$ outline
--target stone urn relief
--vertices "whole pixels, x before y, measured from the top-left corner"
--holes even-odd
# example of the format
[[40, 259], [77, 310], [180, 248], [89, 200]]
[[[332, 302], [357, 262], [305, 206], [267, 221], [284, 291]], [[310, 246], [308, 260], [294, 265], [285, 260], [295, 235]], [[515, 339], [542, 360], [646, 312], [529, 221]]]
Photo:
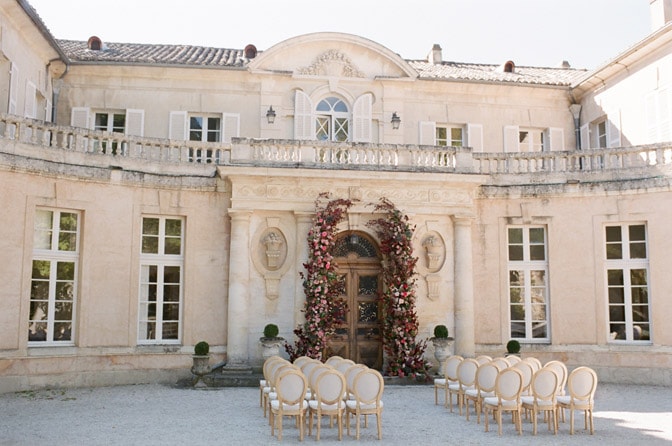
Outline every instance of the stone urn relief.
[[442, 377], [445, 373], [444, 362], [451, 354], [452, 346], [454, 338], [448, 336], [448, 328], [444, 325], [437, 325], [434, 329], [434, 337], [430, 338], [434, 347], [434, 355], [439, 367], [437, 374]]

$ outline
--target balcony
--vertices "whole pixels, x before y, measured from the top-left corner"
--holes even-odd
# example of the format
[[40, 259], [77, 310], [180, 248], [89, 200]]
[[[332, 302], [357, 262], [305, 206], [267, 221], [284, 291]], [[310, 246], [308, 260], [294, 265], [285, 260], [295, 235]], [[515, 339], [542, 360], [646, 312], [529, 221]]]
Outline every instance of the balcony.
[[57, 125], [7, 114], [0, 114], [0, 152], [49, 161], [99, 167], [110, 167], [165, 174], [182, 174], [199, 171], [212, 176], [217, 166], [245, 166], [249, 167], [406, 172], [418, 172], [487, 175], [489, 184], [541, 184], [573, 182], [638, 179], [667, 176], [672, 165], [672, 144], [659, 144], [635, 147], [570, 151], [514, 153], [473, 153], [468, 147], [448, 147], [285, 140], [265, 140], [246, 138], [234, 138], [232, 143], [207, 143], [132, 136]]

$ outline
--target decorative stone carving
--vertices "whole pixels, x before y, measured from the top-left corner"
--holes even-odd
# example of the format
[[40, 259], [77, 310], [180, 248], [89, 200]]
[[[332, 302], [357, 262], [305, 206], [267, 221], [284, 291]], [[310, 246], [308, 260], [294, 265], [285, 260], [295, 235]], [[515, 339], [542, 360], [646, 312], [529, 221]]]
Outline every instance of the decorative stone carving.
[[425, 277], [427, 285], [427, 297], [433, 301], [439, 298], [440, 292], [440, 285], [441, 277], [438, 275], [429, 275]]
[[280, 258], [282, 253], [281, 249], [284, 245], [284, 241], [278, 233], [274, 231], [270, 231], [266, 236], [263, 241], [263, 242], [266, 247], [266, 256], [267, 266], [269, 270], [275, 270], [280, 266]]
[[266, 274], [264, 276], [266, 291], [266, 297], [271, 300], [276, 300], [279, 296], [279, 290], [280, 276], [272, 274]]
[[357, 77], [362, 78], [366, 75], [358, 69], [352, 62], [349, 57], [337, 50], [332, 49], [323, 53], [316, 58], [310, 66], [297, 68], [297, 73], [302, 75], [325, 76], [352, 77]]
[[427, 269], [431, 272], [435, 272], [440, 269], [445, 255], [445, 246], [438, 235], [430, 234], [423, 239], [422, 245], [425, 250], [427, 265]]

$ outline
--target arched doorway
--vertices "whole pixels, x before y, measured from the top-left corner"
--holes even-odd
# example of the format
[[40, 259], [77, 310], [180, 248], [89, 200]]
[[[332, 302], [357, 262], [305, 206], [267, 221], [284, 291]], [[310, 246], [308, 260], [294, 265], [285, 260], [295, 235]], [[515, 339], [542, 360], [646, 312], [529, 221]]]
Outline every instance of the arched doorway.
[[373, 239], [364, 232], [348, 231], [338, 235], [333, 254], [338, 266], [338, 272], [345, 280], [345, 289], [343, 297], [348, 308], [345, 319], [332, 338], [328, 340], [327, 356], [338, 355], [379, 370], [382, 369], [383, 358], [381, 320], [382, 314], [378, 298], [382, 285], [382, 275], [381, 256]]

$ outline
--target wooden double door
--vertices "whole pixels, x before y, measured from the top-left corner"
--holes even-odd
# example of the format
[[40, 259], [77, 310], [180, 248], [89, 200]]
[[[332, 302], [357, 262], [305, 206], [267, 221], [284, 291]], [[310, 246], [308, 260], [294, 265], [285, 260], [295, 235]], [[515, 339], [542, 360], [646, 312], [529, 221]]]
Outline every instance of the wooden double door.
[[337, 245], [335, 261], [338, 265], [338, 274], [345, 279], [345, 288], [342, 297], [345, 301], [348, 309], [345, 318], [333, 337], [328, 342], [328, 356], [337, 355], [361, 363], [378, 370], [382, 369], [383, 356], [381, 323], [382, 319], [381, 309], [378, 299], [382, 286], [382, 268], [375, 246], [371, 240], [362, 236], [349, 234], [346, 240]]

